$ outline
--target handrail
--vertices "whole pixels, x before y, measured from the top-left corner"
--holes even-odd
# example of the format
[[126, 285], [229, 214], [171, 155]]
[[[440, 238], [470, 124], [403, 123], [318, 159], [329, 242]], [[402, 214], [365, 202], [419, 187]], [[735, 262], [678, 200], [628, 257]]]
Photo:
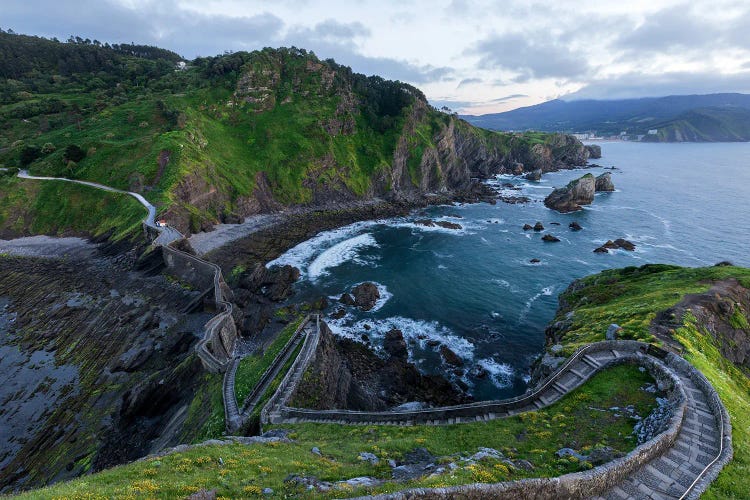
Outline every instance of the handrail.
[[[375, 419], [392, 420], [400, 420], [406, 418], [424, 419], [424, 416], [439, 413], [446, 413], [440, 418], [450, 418], [446, 414], [462, 412], [462, 410], [485, 409], [489, 411], [497, 405], [520, 407], [527, 403], [536, 399], [545, 391], [565, 374], [568, 367], [590, 352], [608, 348], [604, 346], [608, 341], [604, 341], [581, 347], [548, 377], [543, 384], [531, 392], [512, 398], [500, 400], [494, 400], [424, 409], [399, 411], [365, 411], [332, 409], [334, 410], [316, 410], [286, 406], [287, 398], [282, 399], [278, 404], [277, 409], [292, 416], [296, 415], [305, 418], [311, 418], [309, 414], [315, 414], [322, 418], [333, 415], [370, 416]], [[620, 341], [610, 348], [621, 349], [626, 345], [630, 345], [634, 350], [643, 351], [648, 344], [636, 341]]]
[[[719, 451], [715, 458], [707, 465], [703, 469], [679, 499], [680, 500], [685, 500], [696, 485], [704, 476], [711, 467], [720, 459], [724, 452], [724, 408], [722, 404], [719, 404], [718, 414], [719, 416], [719, 429], [720, 433], [719, 438]], [[713, 397], [718, 398], [718, 395], [714, 394]]]

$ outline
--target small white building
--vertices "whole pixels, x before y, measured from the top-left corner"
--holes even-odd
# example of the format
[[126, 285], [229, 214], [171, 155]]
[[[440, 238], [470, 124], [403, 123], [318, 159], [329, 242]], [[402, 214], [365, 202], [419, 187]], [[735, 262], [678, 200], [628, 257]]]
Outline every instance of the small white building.
[[647, 133], [649, 134], [647, 135], [657, 135], [658, 131], [658, 129], [649, 129]]

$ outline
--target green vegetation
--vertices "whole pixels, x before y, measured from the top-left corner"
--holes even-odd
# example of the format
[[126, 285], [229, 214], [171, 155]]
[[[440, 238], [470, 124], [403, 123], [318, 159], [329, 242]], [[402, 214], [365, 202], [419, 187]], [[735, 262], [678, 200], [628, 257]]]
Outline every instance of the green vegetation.
[[105, 192], [91, 187], [62, 182], [51, 182], [4, 177], [0, 176], [0, 192], [5, 195], [0, 197], [0, 230], [5, 229], [18, 234], [47, 234], [54, 235], [87, 234], [99, 235], [108, 234], [114, 239], [119, 239], [139, 232], [141, 222], [146, 216], [146, 210], [138, 201], [127, 195]]
[[[178, 70], [179, 55], [154, 47], [108, 45], [72, 37], [67, 43], [0, 32], [0, 81], [0, 167], [28, 167], [33, 174], [84, 179], [143, 194], [179, 230], [196, 232], [203, 226], [246, 211], [248, 205], [280, 203], [287, 205], [314, 202], [316, 194], [365, 197], [391, 190], [390, 170], [396, 156], [405, 154], [410, 184], [422, 186], [425, 174], [433, 181], [441, 179], [442, 172], [423, 172], [421, 166], [424, 155], [435, 150], [438, 136], [451, 125], [477, 138], [490, 150], [524, 160], [535, 144], [549, 144], [552, 134], [507, 134], [478, 130], [452, 116], [433, 109], [419, 90], [407, 84], [357, 74], [331, 60], [321, 61], [313, 54], [298, 48], [267, 49], [196, 59]], [[102, 225], [122, 226], [108, 214], [101, 214]], [[20, 233], [19, 227], [3, 222], [0, 229]], [[64, 210], [62, 199], [50, 205], [58, 213]], [[0, 186], [0, 194], [7, 193], [7, 186]]]
[[[20, 498], [77, 498], [135, 496], [178, 498], [203, 489], [216, 489], [219, 495], [229, 497], [261, 497], [263, 488], [272, 487], [275, 497], [309, 498], [315, 495], [301, 487], [284, 481], [290, 473], [294, 473], [333, 482], [360, 476], [368, 476], [390, 479], [390, 470], [385, 459], [399, 459], [416, 447], [425, 447], [444, 464], [455, 462], [459, 467], [443, 474], [404, 483], [388, 482], [377, 488], [356, 490], [345, 487], [318, 496], [326, 497], [396, 491], [413, 486], [440, 486], [481, 482], [494, 482], [535, 476], [546, 477], [591, 468], [588, 463], [569, 458], [559, 458], [554, 454], [559, 448], [571, 446], [583, 452], [603, 446], [610, 446], [623, 452], [630, 451], [636, 444], [632, 433], [634, 421], [606, 410], [613, 406], [634, 405], [640, 415], [646, 415], [655, 405], [655, 396], [638, 389], [652, 380], [632, 365], [622, 365], [598, 374], [583, 386], [549, 408], [495, 421], [445, 426], [348, 426], [325, 424], [284, 425], [294, 442], [248, 446], [236, 445], [198, 447], [185, 452], [122, 466], [66, 483], [27, 493]], [[536, 468], [532, 471], [511, 467], [489, 457], [472, 464], [459, 460], [476, 452], [479, 447], [494, 447], [513, 460], [528, 459]], [[381, 458], [380, 464], [373, 465], [358, 459], [359, 452], [371, 452]], [[322, 457], [309, 452], [314, 445], [320, 448]]]
[[238, 403], [241, 407], [247, 397], [276, 357], [291, 338], [301, 323], [304, 318], [299, 318], [285, 327], [263, 353], [257, 354], [252, 354], [242, 359], [238, 366], [235, 378], [235, 392]]
[[[647, 327], [658, 312], [663, 311], [681, 301], [685, 295], [706, 292], [715, 281], [734, 278], [744, 287], [750, 289], [750, 269], [727, 266], [703, 268], [685, 268], [663, 265], [649, 265], [606, 271], [586, 278], [575, 284], [561, 297], [570, 305], [561, 311], [557, 320], [562, 320], [567, 311], [574, 311], [573, 324], [561, 340], [567, 352], [584, 343], [601, 340], [610, 322], [623, 326], [622, 337], [655, 342]], [[674, 338], [684, 346], [684, 357], [700, 370], [717, 390], [732, 419], [734, 456], [702, 498], [745, 498], [749, 487], [750, 464], [750, 380], [746, 372], [725, 358], [720, 351], [720, 342], [689, 313], [683, 318], [672, 318], [683, 326], [675, 329]], [[748, 318], [735, 303], [732, 312], [724, 320], [733, 328], [744, 329], [749, 335]]]

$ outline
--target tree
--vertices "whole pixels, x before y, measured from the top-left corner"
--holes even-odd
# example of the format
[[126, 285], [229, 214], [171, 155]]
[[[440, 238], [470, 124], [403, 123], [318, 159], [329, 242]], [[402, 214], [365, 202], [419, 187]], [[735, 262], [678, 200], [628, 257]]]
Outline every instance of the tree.
[[41, 156], [41, 150], [36, 146], [26, 146], [21, 150], [19, 159], [21, 166], [25, 167]]
[[65, 162], [73, 162], [77, 163], [84, 159], [87, 153], [81, 148], [75, 144], [67, 145], [64, 155]]

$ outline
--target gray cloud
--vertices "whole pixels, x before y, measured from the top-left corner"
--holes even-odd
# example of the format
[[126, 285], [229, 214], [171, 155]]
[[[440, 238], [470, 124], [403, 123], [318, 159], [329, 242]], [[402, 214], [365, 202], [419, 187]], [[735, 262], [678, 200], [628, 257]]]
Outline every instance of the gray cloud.
[[470, 77], [472, 78], [466, 78], [460, 81], [456, 88], [459, 88], [474, 84], [479, 84], [484, 82], [481, 78]]
[[594, 99], [616, 99], [655, 96], [698, 94], [729, 92], [750, 92], [750, 71], [744, 71], [736, 74], [724, 75], [711, 72], [699, 73], [677, 72], [666, 73], [659, 75], [644, 75], [640, 73], [629, 73], [610, 79], [593, 80], [580, 90], [562, 97], [565, 100]]
[[512, 81], [523, 83], [535, 78], [576, 78], [584, 76], [589, 72], [590, 68], [583, 55], [574, 53], [569, 46], [558, 43], [554, 40], [545, 38], [543, 34], [529, 35], [523, 35], [519, 33], [510, 33], [499, 35], [494, 35], [479, 42], [471, 51], [480, 56], [479, 66], [483, 69], [503, 69], [512, 71], [518, 74]]
[[501, 103], [521, 98], [529, 97], [528, 95], [524, 94], [514, 94], [506, 96], [490, 100], [488, 103]]
[[683, 5], [662, 10], [647, 17], [643, 23], [632, 30], [624, 33], [612, 44], [616, 47], [637, 52], [660, 52], [701, 48], [714, 43], [720, 38], [721, 31], [719, 27], [710, 24], [704, 19], [693, 14], [687, 6]]
[[239, 50], [266, 46], [278, 40], [284, 24], [280, 18], [268, 13], [251, 16], [232, 17], [221, 15], [205, 15], [181, 9], [175, 0], [151, 1], [134, 10], [110, 0], [31, 0], [26, 2], [14, 2], [3, 6], [3, 24], [19, 32], [37, 34], [64, 39], [72, 34], [114, 43], [127, 43], [132, 42], [156, 45], [173, 50], [189, 58], [199, 55], [214, 55], [229, 50]]

